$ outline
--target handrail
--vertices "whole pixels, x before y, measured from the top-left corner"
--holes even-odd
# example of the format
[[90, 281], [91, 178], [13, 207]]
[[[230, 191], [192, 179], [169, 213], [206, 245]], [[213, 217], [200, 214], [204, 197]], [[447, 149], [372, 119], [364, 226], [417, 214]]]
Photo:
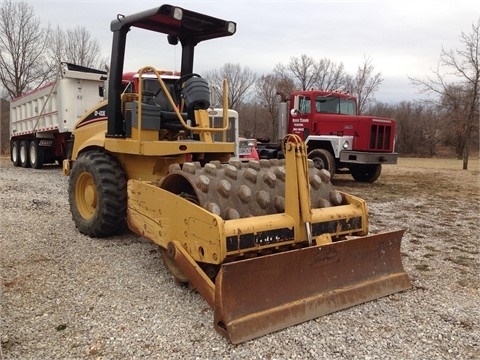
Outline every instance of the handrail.
[[[206, 131], [215, 132], [225, 132], [228, 128], [228, 98], [225, 94], [228, 94], [228, 90], [227, 85], [224, 79], [224, 102], [223, 127], [219, 128], [209, 127], [202, 127], [198, 126], [194, 127], [187, 124], [184, 120], [173, 99], [170, 94], [166, 85], [158, 72], [154, 67], [150, 66], [145, 66], [139, 70], [139, 103], [141, 103], [142, 97], [142, 75], [147, 72], [151, 72], [156, 75], [161, 87], [165, 94], [169, 102], [183, 127], [188, 130], [198, 132]], [[141, 130], [141, 106], [139, 106], [138, 114], [139, 116], [139, 127]]]

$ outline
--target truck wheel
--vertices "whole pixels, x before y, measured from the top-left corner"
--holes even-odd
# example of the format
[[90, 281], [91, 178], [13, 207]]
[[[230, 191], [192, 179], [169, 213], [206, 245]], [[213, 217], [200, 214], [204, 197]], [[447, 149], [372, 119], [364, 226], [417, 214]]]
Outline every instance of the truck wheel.
[[320, 169], [318, 170], [324, 169], [330, 172], [331, 177], [332, 179], [336, 172], [336, 167], [335, 160], [332, 154], [328, 151], [324, 149], [315, 149], [308, 154], [308, 158], [313, 160], [315, 168]]
[[44, 161], [44, 152], [43, 148], [39, 146], [39, 142], [38, 140], [34, 140], [30, 142], [29, 157], [30, 163], [32, 167], [33, 168], [37, 169], [41, 169], [43, 167]]
[[81, 154], [73, 164], [69, 180], [69, 200], [71, 213], [76, 226], [81, 232], [92, 237], [105, 237], [119, 232], [125, 228], [127, 201], [127, 185], [125, 173], [115, 157], [101, 150], [93, 150]]
[[373, 164], [369, 165], [362, 165], [355, 167], [351, 169], [351, 174], [354, 179], [359, 182], [365, 182], [372, 183], [377, 180], [381, 173], [381, 164]]
[[21, 141], [20, 145], [19, 154], [20, 164], [23, 168], [27, 168], [30, 167], [29, 154], [29, 141], [23, 140], [25, 141]]
[[14, 166], [16, 167], [20, 166], [20, 164], [19, 141], [12, 141], [11, 146], [11, 160]]

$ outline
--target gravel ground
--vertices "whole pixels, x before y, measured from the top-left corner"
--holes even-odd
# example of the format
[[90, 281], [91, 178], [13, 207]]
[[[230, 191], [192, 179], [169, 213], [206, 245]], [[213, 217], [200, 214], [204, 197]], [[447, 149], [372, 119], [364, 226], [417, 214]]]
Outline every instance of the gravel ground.
[[199, 294], [187, 288], [178, 286], [163, 266], [158, 247], [132, 233], [108, 239], [92, 239], [77, 232], [71, 219], [66, 192], [68, 179], [62, 175], [59, 166], [40, 170], [15, 168], [4, 158], [0, 161], [1, 251], [1, 359], [135, 359], [139, 358], [170, 359], [480, 359], [479, 256], [479, 171], [461, 171], [404, 167], [400, 165], [387, 167], [378, 182], [369, 185], [356, 183], [345, 177], [335, 181], [336, 188], [365, 198], [369, 204], [372, 232], [402, 228], [407, 228], [402, 244], [404, 266], [413, 283], [413, 289], [329, 315], [238, 345], [231, 345], [213, 329], [213, 313]]

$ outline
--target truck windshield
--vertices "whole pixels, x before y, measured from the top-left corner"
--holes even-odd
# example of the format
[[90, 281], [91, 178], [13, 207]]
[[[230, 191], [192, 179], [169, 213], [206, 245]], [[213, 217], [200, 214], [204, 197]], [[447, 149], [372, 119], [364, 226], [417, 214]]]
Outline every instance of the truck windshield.
[[322, 113], [340, 114], [351, 115], [356, 115], [356, 102], [352, 99], [339, 98], [332, 96], [317, 96], [315, 104], [316, 104], [316, 111]]
[[159, 81], [155, 78], [156, 79], [150, 78], [152, 79], [148, 78], [143, 80], [143, 92], [145, 92], [148, 94], [156, 95], [159, 90], [160, 90], [160, 86]]

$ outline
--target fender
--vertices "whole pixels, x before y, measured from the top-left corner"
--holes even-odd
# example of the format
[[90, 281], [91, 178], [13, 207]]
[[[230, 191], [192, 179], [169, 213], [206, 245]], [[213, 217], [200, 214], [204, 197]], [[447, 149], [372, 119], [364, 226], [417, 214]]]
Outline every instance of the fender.
[[83, 149], [94, 146], [97, 147], [104, 147], [105, 141], [105, 135], [107, 127], [107, 101], [105, 100], [89, 110], [86, 115], [77, 120], [73, 128], [73, 135], [74, 143], [70, 160], [75, 160]]
[[318, 148], [320, 146], [315, 146], [314, 144], [319, 142], [328, 143], [332, 146], [333, 154], [336, 159], [340, 158], [340, 155], [343, 150], [351, 150], [354, 138], [353, 136], [347, 136], [325, 135], [315, 135], [311, 136], [308, 136], [305, 143], [310, 150]]
[[80, 127], [75, 129], [74, 134], [74, 145], [72, 151], [71, 160], [76, 160], [80, 152], [85, 149], [91, 147], [98, 147], [105, 148], [105, 136], [107, 128], [107, 118], [105, 117], [103, 118], [99, 118], [85, 126]]

